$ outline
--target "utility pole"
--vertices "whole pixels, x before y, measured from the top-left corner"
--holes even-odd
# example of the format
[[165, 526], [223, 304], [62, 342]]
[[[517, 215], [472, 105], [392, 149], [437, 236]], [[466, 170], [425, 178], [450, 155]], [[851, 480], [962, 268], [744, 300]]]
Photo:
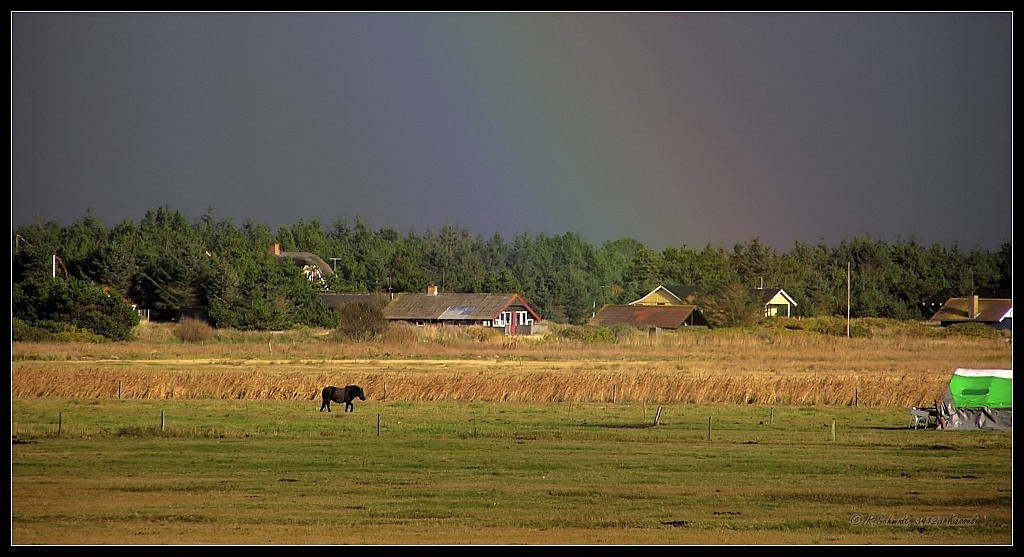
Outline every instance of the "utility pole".
[[851, 311], [850, 313], [851, 287], [851, 282], [850, 278], [851, 268], [851, 264], [848, 260], [847, 289], [847, 336], [849, 339], [851, 335], [850, 326], [850, 319]]

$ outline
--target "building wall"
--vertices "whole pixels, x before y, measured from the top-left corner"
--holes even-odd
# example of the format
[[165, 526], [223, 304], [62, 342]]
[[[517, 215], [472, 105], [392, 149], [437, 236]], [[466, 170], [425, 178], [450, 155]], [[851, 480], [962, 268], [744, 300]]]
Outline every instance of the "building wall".
[[788, 299], [780, 292], [773, 297], [766, 305], [764, 313], [766, 317], [779, 316], [791, 316], [791, 307]]

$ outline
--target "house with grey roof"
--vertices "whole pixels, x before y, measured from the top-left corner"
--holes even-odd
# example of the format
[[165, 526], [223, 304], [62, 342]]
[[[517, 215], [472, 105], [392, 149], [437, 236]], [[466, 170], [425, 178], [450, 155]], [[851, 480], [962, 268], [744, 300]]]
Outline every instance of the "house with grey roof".
[[503, 329], [508, 335], [527, 335], [545, 332], [547, 328], [541, 321], [541, 317], [519, 294], [465, 293], [439, 293], [436, 286], [431, 286], [426, 293], [399, 293], [383, 308], [385, 318], [393, 322], [406, 322], [418, 325], [465, 326], [481, 326]]

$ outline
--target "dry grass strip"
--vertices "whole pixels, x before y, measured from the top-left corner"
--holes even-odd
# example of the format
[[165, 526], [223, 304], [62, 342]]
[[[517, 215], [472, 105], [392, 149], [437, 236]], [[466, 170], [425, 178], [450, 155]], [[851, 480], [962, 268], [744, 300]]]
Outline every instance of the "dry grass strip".
[[950, 372], [811, 372], [791, 374], [765, 373], [694, 373], [676, 370], [669, 364], [613, 363], [598, 371], [584, 364], [557, 366], [541, 363], [526, 366], [449, 362], [438, 369], [433, 362], [400, 363], [334, 362], [319, 366], [295, 365], [155, 365], [87, 364], [16, 362], [12, 364], [12, 397], [177, 399], [317, 400], [324, 385], [361, 384], [371, 400], [402, 401], [442, 401], [593, 402], [603, 401], [711, 404], [798, 405], [862, 405], [880, 407], [896, 407], [929, 404], [942, 395]]

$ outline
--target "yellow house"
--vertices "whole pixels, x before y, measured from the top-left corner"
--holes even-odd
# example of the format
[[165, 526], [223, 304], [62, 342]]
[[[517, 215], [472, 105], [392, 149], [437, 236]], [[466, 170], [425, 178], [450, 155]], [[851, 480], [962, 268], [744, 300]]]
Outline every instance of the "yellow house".
[[[628, 304], [642, 306], [665, 306], [688, 305], [694, 304], [699, 293], [699, 287], [691, 285], [661, 285], [639, 299]], [[750, 290], [751, 296], [755, 297], [763, 307], [763, 316], [770, 317], [778, 315], [792, 316], [792, 308], [797, 306], [796, 302], [780, 288], [770, 289], [754, 288]]]
[[762, 305], [765, 317], [769, 317], [781, 315], [788, 317], [792, 316], [792, 308], [797, 306], [797, 303], [786, 293], [781, 289], [751, 289], [751, 295], [758, 296]]

